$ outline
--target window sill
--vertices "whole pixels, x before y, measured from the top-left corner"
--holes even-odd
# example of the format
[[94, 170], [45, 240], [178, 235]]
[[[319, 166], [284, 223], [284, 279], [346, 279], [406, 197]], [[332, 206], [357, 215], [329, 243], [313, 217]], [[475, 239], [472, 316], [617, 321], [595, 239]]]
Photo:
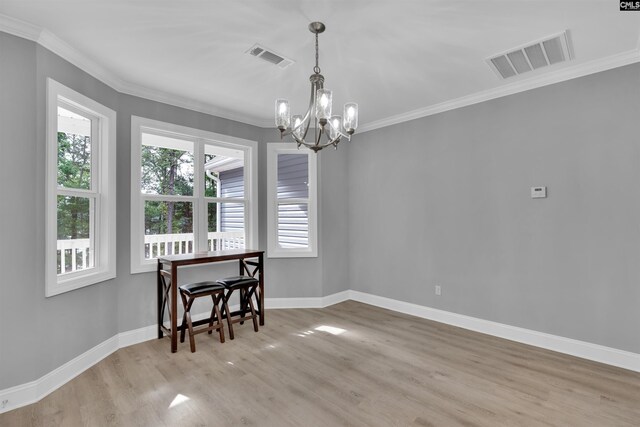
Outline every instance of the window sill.
[[102, 270], [63, 279], [56, 278], [56, 283], [47, 285], [46, 290], [46, 297], [50, 297], [71, 291], [77, 289], [99, 283], [115, 278], [116, 276], [115, 271], [110, 271]]
[[290, 251], [279, 249], [281, 250], [272, 250], [267, 252], [267, 258], [318, 258], [317, 251]]

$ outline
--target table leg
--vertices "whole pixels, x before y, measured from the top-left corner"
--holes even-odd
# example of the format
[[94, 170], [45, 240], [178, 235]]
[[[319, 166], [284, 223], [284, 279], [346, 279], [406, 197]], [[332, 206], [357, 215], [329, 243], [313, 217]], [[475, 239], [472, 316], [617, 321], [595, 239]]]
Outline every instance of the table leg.
[[164, 298], [163, 291], [162, 278], [160, 273], [162, 266], [161, 262], [158, 259], [157, 274], [157, 305], [158, 327], [158, 339], [163, 338], [163, 332], [161, 326], [163, 321], [162, 316], [162, 307], [164, 302], [163, 299]]
[[174, 263], [171, 266], [171, 333], [171, 352], [173, 353], [177, 352], [177, 321], [178, 323], [177, 314], [177, 290], [178, 286], [177, 277], [177, 267]]
[[258, 264], [259, 262], [259, 289], [260, 311], [259, 320], [260, 326], [263, 326], [265, 322], [265, 317], [264, 294], [264, 269], [263, 254], [260, 254]]

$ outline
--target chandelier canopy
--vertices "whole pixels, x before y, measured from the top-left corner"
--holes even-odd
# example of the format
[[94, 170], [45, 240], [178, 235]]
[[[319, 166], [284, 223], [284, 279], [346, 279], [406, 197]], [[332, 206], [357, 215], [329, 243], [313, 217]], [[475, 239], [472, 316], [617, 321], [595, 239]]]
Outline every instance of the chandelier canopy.
[[[322, 149], [329, 146], [336, 148], [342, 137], [350, 140], [358, 125], [358, 104], [351, 102], [344, 104], [343, 115], [332, 115], [332, 91], [324, 88], [324, 76], [320, 74], [318, 46], [318, 35], [325, 31], [325, 25], [320, 22], [312, 22], [309, 26], [310, 31], [315, 34], [315, 61], [314, 74], [310, 75], [311, 91], [309, 106], [305, 115], [291, 115], [289, 102], [285, 99], [277, 99], [275, 103], [275, 123], [281, 134], [281, 138], [291, 135], [299, 147], [303, 145], [317, 153]], [[313, 141], [305, 140], [313, 123]]]

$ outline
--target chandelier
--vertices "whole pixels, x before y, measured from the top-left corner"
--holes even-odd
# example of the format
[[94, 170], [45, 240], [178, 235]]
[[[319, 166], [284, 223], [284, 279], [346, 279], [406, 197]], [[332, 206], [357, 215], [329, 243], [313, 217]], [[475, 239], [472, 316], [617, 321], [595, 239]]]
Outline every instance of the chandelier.
[[[312, 22], [308, 27], [311, 32], [315, 34], [315, 61], [314, 74], [310, 75], [311, 91], [309, 106], [305, 115], [291, 115], [289, 102], [285, 99], [277, 99], [275, 105], [275, 121], [281, 135], [281, 139], [290, 134], [297, 143], [298, 149], [302, 144], [317, 153], [324, 148], [330, 146], [336, 148], [342, 137], [350, 140], [358, 125], [358, 105], [352, 102], [344, 104], [343, 115], [332, 115], [332, 91], [324, 88], [324, 76], [320, 74], [318, 47], [318, 35], [325, 31], [325, 25], [320, 22]], [[313, 140], [307, 142], [306, 138], [313, 123]]]

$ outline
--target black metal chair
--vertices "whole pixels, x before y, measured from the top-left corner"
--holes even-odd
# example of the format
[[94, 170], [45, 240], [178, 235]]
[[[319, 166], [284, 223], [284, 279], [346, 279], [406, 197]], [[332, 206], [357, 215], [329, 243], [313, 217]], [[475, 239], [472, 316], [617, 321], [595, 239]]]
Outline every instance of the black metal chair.
[[[253, 277], [247, 276], [235, 276], [217, 280], [217, 283], [223, 286], [226, 290], [223, 301], [222, 311], [226, 318], [228, 326], [230, 339], [234, 340], [233, 323], [243, 323], [248, 320], [253, 320], [254, 332], [258, 332], [258, 313], [255, 308], [253, 301], [254, 297], [260, 310], [261, 310], [258, 293], [259, 281]], [[240, 306], [238, 311], [231, 313], [228, 303], [236, 289], [239, 291], [240, 299]]]
[[[185, 336], [185, 328], [188, 328], [191, 352], [195, 352], [195, 343], [194, 336], [199, 333], [208, 332], [209, 335], [216, 329], [219, 333], [220, 342], [225, 343], [223, 318], [220, 309], [220, 302], [224, 301], [226, 288], [222, 285], [211, 281], [192, 283], [179, 286], [180, 293], [183, 304], [184, 310], [183, 320], [181, 325], [180, 342], [184, 342]], [[194, 329], [194, 325], [192, 321], [190, 311], [194, 301], [198, 298], [211, 296], [213, 302], [213, 306], [210, 317], [211, 318], [196, 322], [196, 325], [208, 323], [205, 327]]]

